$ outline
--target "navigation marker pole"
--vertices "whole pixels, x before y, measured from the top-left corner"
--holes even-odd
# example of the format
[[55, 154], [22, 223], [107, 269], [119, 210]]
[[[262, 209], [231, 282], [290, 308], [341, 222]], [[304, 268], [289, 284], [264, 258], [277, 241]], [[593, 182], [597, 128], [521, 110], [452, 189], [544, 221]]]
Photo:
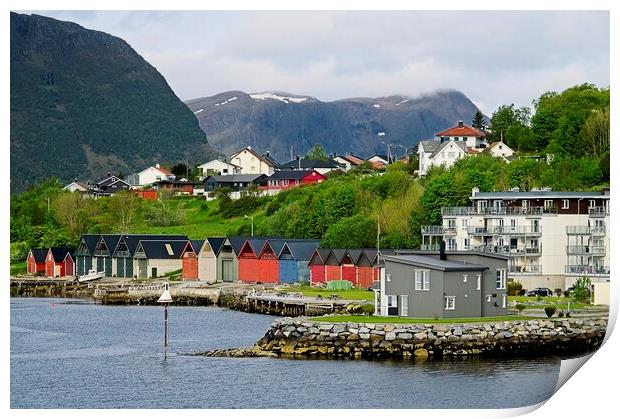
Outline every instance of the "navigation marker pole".
[[171, 295], [169, 291], [169, 283], [165, 283], [164, 291], [158, 300], [158, 302], [164, 305], [164, 359], [167, 359], [168, 335], [168, 305], [173, 302]]

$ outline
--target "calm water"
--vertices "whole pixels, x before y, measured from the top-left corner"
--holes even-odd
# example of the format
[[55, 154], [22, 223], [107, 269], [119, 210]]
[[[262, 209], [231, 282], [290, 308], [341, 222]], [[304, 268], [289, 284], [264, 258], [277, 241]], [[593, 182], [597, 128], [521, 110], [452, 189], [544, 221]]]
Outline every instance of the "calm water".
[[237, 359], [182, 356], [173, 353], [233, 347], [248, 347], [261, 337], [274, 317], [210, 307], [171, 307], [169, 321], [171, 355], [164, 362], [162, 354], [163, 326], [163, 308], [157, 307], [101, 306], [78, 300], [12, 298], [11, 303], [11, 408], [485, 408], [525, 406], [543, 401], [551, 395], [557, 381], [560, 359], [433, 362], [417, 363], [346, 360], [293, 360], [258, 358]]

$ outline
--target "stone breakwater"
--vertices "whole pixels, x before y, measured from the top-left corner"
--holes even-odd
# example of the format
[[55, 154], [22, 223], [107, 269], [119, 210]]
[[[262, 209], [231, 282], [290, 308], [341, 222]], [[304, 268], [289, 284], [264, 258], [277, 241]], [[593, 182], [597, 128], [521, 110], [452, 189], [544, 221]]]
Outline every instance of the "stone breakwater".
[[[507, 356], [575, 354], [593, 351], [602, 344], [606, 330], [607, 319], [549, 319], [461, 324], [391, 324], [314, 322], [304, 318], [284, 318], [273, 322], [266, 334], [257, 342], [252, 351], [263, 354], [274, 354], [278, 356], [296, 356], [348, 358], [390, 359], [436, 359], [477, 355]], [[226, 356], [221, 350], [217, 356]]]

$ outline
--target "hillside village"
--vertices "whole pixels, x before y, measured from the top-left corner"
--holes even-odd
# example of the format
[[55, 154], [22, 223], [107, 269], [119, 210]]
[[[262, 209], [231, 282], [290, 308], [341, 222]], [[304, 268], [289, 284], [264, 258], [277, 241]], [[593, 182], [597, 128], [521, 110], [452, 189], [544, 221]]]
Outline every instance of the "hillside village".
[[[27, 270], [30, 275], [84, 278], [97, 273], [100, 277], [151, 279], [173, 275], [184, 281], [203, 281], [207, 283], [286, 284], [306, 283], [320, 287], [331, 281], [346, 281], [356, 288], [378, 290], [375, 303], [377, 314], [420, 317], [428, 315], [454, 317], [476, 315], [505, 315], [507, 308], [507, 283], [518, 282], [524, 291], [539, 288], [563, 291], [572, 287], [578, 279], [587, 276], [600, 301], [607, 301], [609, 274], [609, 187], [600, 192], [557, 192], [547, 188], [483, 193], [473, 188], [468, 207], [441, 207], [441, 225], [420, 225], [421, 243], [418, 250], [385, 248], [333, 248], [322, 246], [320, 240], [254, 236], [254, 219], [251, 220], [251, 235], [191, 239], [185, 234], [83, 234], [74, 248], [32, 248], [27, 255]], [[458, 121], [456, 125], [440, 132], [432, 139], [419, 142], [416, 155], [396, 156], [387, 145], [388, 155], [375, 155], [362, 159], [354, 154], [299, 157], [281, 165], [267, 152], [261, 154], [249, 146], [230, 155], [197, 166], [196, 178], [179, 177], [158, 164], [123, 178], [111, 174], [95, 182], [72, 181], [63, 190], [98, 199], [130, 192], [143, 199], [156, 201], [163, 190], [175, 195], [202, 197], [209, 202], [225, 195], [233, 201], [245, 196], [268, 197], [296, 187], [318, 185], [335, 175], [365, 167], [379, 177], [396, 162], [404, 164], [417, 157], [418, 165], [412, 176], [423, 179], [434, 166], [446, 170], [467, 157], [485, 156], [509, 163], [517, 158], [513, 149], [502, 141], [488, 142], [485, 129], [477, 129]], [[440, 306], [423, 307], [431, 279], [450, 296], [441, 299]], [[457, 276], [472, 284], [457, 290], [453, 279], [440, 280], [440, 275]], [[474, 294], [483, 306], [473, 306], [462, 297]], [[410, 275], [416, 279], [412, 283], [390, 284]], [[553, 157], [547, 156], [541, 160], [548, 165]], [[524, 157], [537, 160], [537, 155]]]

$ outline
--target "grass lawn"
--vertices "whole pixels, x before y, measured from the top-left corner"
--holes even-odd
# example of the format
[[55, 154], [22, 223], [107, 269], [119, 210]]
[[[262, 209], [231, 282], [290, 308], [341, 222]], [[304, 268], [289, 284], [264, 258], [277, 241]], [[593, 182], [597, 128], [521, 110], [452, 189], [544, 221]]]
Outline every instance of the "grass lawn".
[[25, 261], [23, 262], [16, 263], [10, 265], [10, 275], [24, 274], [27, 273], [27, 262]]
[[327, 297], [331, 295], [338, 295], [341, 299], [352, 300], [365, 300], [371, 303], [374, 301], [374, 292], [372, 291], [353, 289], [349, 291], [331, 291], [326, 289], [307, 286], [293, 286], [287, 289], [287, 291], [292, 292], [301, 292], [304, 296], [313, 297], [320, 295], [323, 297]]
[[507, 301], [519, 303], [526, 305], [527, 309], [544, 309], [544, 307], [552, 305], [559, 309], [568, 309], [568, 304], [570, 301], [570, 309], [581, 309], [589, 307], [595, 307], [591, 305], [583, 303], [576, 303], [569, 297], [542, 297], [540, 301], [536, 297], [514, 296], [509, 296]]
[[489, 323], [503, 321], [528, 320], [545, 320], [540, 318], [524, 316], [505, 316], [497, 317], [475, 318], [453, 318], [437, 319], [415, 318], [394, 317], [376, 316], [350, 315], [332, 315], [312, 318], [311, 321], [322, 322], [346, 322], [369, 323], [392, 323], [396, 324], [413, 323], [427, 324], [440, 323]]

